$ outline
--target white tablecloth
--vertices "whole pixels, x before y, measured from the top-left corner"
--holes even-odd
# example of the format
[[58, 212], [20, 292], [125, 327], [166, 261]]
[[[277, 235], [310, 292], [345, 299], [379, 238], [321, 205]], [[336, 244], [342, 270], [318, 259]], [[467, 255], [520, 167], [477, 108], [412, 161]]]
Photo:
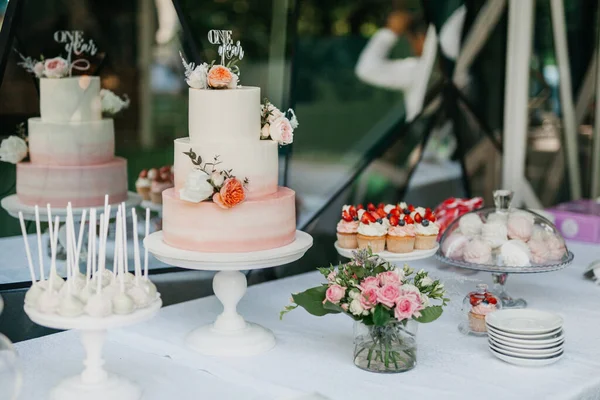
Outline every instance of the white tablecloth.
[[[462, 336], [456, 329], [461, 317], [460, 307], [463, 297], [481, 281], [492, 283], [488, 273], [472, 273], [444, 267], [433, 259], [410, 263], [415, 268], [425, 268], [445, 281], [453, 303], [437, 322], [420, 326], [418, 341], [418, 366], [408, 373], [386, 375], [363, 372], [352, 364], [353, 341], [352, 320], [342, 315], [314, 317], [299, 309], [278, 320], [278, 312], [288, 303], [290, 294], [321, 283], [319, 273], [310, 273], [250, 287], [238, 310], [248, 319], [269, 327], [277, 336], [277, 346], [269, 352], [252, 358], [221, 358], [200, 356], [182, 345], [185, 334], [199, 325], [211, 322], [220, 311], [219, 301], [213, 296], [165, 308], [152, 320], [134, 327], [111, 332], [105, 353], [108, 367], [134, 379], [146, 388], [144, 399], [283, 399], [309, 393], [318, 393], [333, 400], [418, 398], [427, 399], [600, 399], [600, 287], [582, 277], [584, 268], [600, 254], [599, 246], [570, 244], [576, 256], [573, 266], [554, 273], [510, 276], [507, 286], [512, 295], [525, 297], [531, 307], [557, 312], [564, 317], [567, 338], [565, 356], [558, 364], [540, 368], [526, 368], [509, 365], [493, 357], [488, 351], [485, 339]], [[74, 333], [69, 332], [19, 343], [16, 348], [22, 354], [26, 386], [22, 400], [37, 399], [60, 378], [78, 372], [82, 355]]]

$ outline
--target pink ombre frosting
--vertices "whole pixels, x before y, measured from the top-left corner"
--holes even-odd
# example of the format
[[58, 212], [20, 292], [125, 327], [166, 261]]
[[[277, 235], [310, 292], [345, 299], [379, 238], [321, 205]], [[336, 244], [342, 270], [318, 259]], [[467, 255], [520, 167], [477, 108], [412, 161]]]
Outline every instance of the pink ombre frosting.
[[109, 194], [111, 203], [121, 202], [127, 199], [127, 161], [121, 158], [115, 158], [110, 162], [102, 164], [87, 166], [57, 166], [22, 163], [17, 163], [17, 194], [20, 201], [28, 205], [36, 205], [45, 206], [48, 202], [53, 207], [66, 207], [68, 202], [71, 202], [73, 207], [87, 207], [104, 205], [104, 195]]
[[340, 220], [337, 225], [337, 232], [344, 233], [358, 233], [359, 221], [353, 221], [349, 222], [342, 220]]
[[388, 235], [392, 236], [407, 237], [413, 237], [416, 235], [415, 232], [415, 228], [413, 224], [407, 224], [404, 226], [391, 226], [388, 231]]
[[258, 199], [248, 200], [230, 209], [225, 210], [210, 202], [191, 203], [181, 200], [173, 188], [165, 190], [163, 194], [163, 227], [164, 241], [169, 245], [180, 249], [207, 252], [243, 252], [263, 250], [285, 246], [294, 240], [296, 228], [295, 209], [295, 193], [291, 189], [280, 187], [275, 193]]

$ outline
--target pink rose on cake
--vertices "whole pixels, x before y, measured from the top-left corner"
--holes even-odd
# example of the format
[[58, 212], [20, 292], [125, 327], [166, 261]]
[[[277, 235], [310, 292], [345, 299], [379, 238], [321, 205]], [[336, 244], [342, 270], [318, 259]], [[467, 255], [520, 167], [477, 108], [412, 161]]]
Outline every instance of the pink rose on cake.
[[232, 88], [236, 88], [238, 79], [237, 77], [229, 68], [222, 65], [214, 65], [208, 72], [207, 78], [208, 86], [217, 89]]
[[228, 178], [224, 183], [219, 192], [213, 195], [213, 202], [222, 208], [227, 209], [231, 208], [244, 201], [245, 199], [245, 190], [241, 181], [236, 178]]
[[277, 142], [281, 145], [286, 145], [293, 142], [293, 130], [299, 126], [298, 120], [293, 110], [289, 109], [284, 113], [267, 100], [261, 105], [261, 128], [260, 137], [262, 140], [266, 140], [270, 139]]
[[61, 57], [56, 57], [51, 59], [47, 59], [44, 64], [44, 73], [46, 77], [51, 78], [60, 78], [66, 76], [68, 71], [68, 64], [66, 60]]
[[289, 144], [293, 142], [293, 129], [289, 120], [285, 117], [281, 117], [271, 123], [269, 128], [269, 132], [271, 139], [278, 142], [279, 144], [284, 145]]

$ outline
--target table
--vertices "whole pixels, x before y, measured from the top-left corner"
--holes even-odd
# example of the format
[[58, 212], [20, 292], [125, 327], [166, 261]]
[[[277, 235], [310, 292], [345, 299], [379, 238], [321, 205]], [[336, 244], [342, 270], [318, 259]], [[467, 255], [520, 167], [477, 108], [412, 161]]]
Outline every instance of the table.
[[[490, 274], [449, 268], [433, 259], [410, 262], [412, 268], [425, 268], [444, 281], [453, 302], [438, 321], [420, 326], [418, 338], [418, 366], [405, 374], [380, 375], [361, 371], [352, 364], [353, 342], [352, 321], [341, 314], [319, 318], [311, 316], [303, 310], [295, 310], [280, 321], [277, 314], [288, 303], [290, 294], [321, 283], [320, 274], [313, 272], [250, 287], [239, 309], [249, 320], [270, 327], [277, 337], [277, 346], [268, 353], [251, 358], [221, 358], [201, 356], [184, 346], [184, 336], [200, 322], [210, 323], [220, 311], [218, 299], [212, 296], [164, 308], [154, 319], [142, 324], [110, 333], [106, 348], [107, 366], [137, 381], [147, 389], [144, 399], [266, 399], [289, 399], [315, 392], [331, 400], [416, 398], [423, 399], [470, 399], [483, 397], [488, 399], [600, 399], [600, 345], [598, 329], [600, 325], [600, 287], [582, 277], [585, 267], [600, 254], [599, 246], [571, 243], [571, 249], [575, 254], [574, 265], [554, 273], [511, 276], [511, 288], [515, 295], [527, 294], [531, 307], [556, 311], [564, 317], [567, 339], [564, 359], [551, 366], [535, 369], [512, 366], [494, 358], [488, 351], [486, 339], [463, 336], [458, 330], [462, 298], [480, 282], [492, 283]], [[22, 356], [27, 388], [21, 399], [26, 400], [42, 398], [42, 394], [61, 378], [75, 372], [79, 366], [81, 351], [71, 331], [19, 343], [15, 346]], [[61, 368], [56, 368], [59, 359]]]

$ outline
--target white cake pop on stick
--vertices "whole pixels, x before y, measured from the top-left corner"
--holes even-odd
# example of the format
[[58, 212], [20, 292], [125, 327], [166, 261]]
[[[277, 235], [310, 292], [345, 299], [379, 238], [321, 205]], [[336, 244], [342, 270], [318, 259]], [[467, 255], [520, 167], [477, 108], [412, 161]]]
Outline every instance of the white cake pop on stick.
[[[99, 247], [102, 247], [104, 250], [104, 258], [106, 255], [106, 246], [108, 231], [110, 224], [110, 211], [111, 207], [109, 204], [106, 208], [107, 214], [101, 214], [100, 218], [100, 222], [104, 228], [103, 232], [101, 227], [100, 238], [100, 243]], [[104, 289], [105, 288], [112, 284], [114, 279], [114, 273], [106, 268], [105, 259], [100, 256], [100, 253], [98, 253], [98, 269], [103, 274], [102, 279]], [[96, 274], [93, 278], [97, 279]], [[99, 266], [102, 265], [102, 268]]]
[[105, 226], [105, 219], [102, 214], [100, 221], [100, 238], [99, 255], [98, 270], [96, 274], [96, 292], [90, 296], [85, 308], [85, 312], [89, 315], [96, 318], [102, 318], [111, 315], [112, 311], [112, 305], [111, 298], [102, 291], [103, 287], [103, 278], [105, 255], [106, 231]]
[[81, 273], [79, 266], [80, 261], [81, 251], [85, 229], [85, 225], [87, 214], [86, 215], [87, 210], [83, 210], [80, 223], [80, 226], [75, 255], [75, 274], [76, 279], [81, 280], [85, 283], [86, 276]]
[[79, 294], [80, 299], [86, 304], [89, 298], [94, 292], [92, 281], [92, 272], [95, 271], [96, 259], [96, 211], [93, 207], [90, 211], [90, 215], [88, 231], [88, 244], [86, 266], [86, 272], [85, 285]]
[[115, 314], [122, 315], [130, 314], [134, 311], [135, 305], [133, 299], [125, 292], [125, 287], [124, 253], [122, 235], [123, 237], [123, 229], [121, 216], [121, 212], [125, 210], [122, 208], [117, 212], [116, 231], [116, 238], [117, 258], [115, 259], [116, 265], [118, 286], [119, 285], [118, 291], [112, 300], [113, 311]]
[[[148, 294], [151, 299], [156, 299], [157, 290], [156, 286], [149, 280], [148, 275], [148, 260], [149, 254], [148, 249], [144, 244], [144, 278], [142, 282]], [[150, 209], [146, 207], [145, 218], [145, 239], [149, 236]]]
[[43, 251], [41, 233], [40, 221], [39, 212], [39, 208], [36, 204], [35, 209], [35, 217], [36, 231], [38, 251], [38, 257], [40, 277], [40, 282], [45, 281], [45, 275], [43, 259]]
[[139, 243], [137, 235], [137, 215], [133, 209], [132, 210], [134, 241], [134, 252], [135, 272], [136, 274], [134, 284], [129, 290], [129, 294], [133, 299], [137, 307], [145, 307], [154, 300], [150, 297], [148, 292], [145, 286], [141, 284], [141, 267], [139, 249]]
[[66, 234], [67, 232], [67, 280], [66, 284], [63, 288], [63, 294], [58, 309], [58, 314], [62, 316], [72, 318], [77, 317], [83, 314], [84, 304], [79, 298], [75, 296], [77, 289], [75, 286], [75, 255], [74, 230], [73, 217], [71, 203], [69, 203], [67, 209]]
[[58, 228], [60, 220], [57, 215], [54, 225], [50, 219], [49, 222], [51, 239], [50, 243], [51, 249], [51, 263], [47, 289], [40, 295], [37, 306], [38, 310], [43, 313], [55, 313], [60, 303], [60, 298], [56, 286], [58, 282], [61, 282], [62, 278], [59, 277], [56, 272], [56, 256], [57, 250]]
[[29, 271], [32, 284], [30, 288], [26, 293], [25, 298], [25, 304], [28, 306], [35, 306], [41, 295], [45, 290], [36, 280], [34, 268], [27, 236], [25, 225], [22, 212], [19, 210], [19, 218], [21, 230], [24, 241], [25, 248]]
[[123, 245], [122, 249], [123, 251], [124, 269], [125, 275], [124, 277], [126, 284], [131, 285], [133, 283], [135, 276], [129, 272], [128, 263], [128, 259], [127, 226], [127, 210], [124, 201], [121, 205], [122, 230], [122, 238], [121, 240]]
[[[52, 248], [52, 243], [56, 240], [58, 246], [58, 229], [57, 227], [55, 236], [55, 232], [52, 216], [50, 204], [47, 204], [47, 212], [49, 231], [50, 242]], [[56, 265], [53, 270], [51, 267], [48, 275], [50, 278], [50, 274], [54, 274], [53, 286], [56, 291], [60, 290], [64, 284], [64, 279], [57, 274], [56, 269]], [[58, 249], [55, 250], [58, 252]]]

